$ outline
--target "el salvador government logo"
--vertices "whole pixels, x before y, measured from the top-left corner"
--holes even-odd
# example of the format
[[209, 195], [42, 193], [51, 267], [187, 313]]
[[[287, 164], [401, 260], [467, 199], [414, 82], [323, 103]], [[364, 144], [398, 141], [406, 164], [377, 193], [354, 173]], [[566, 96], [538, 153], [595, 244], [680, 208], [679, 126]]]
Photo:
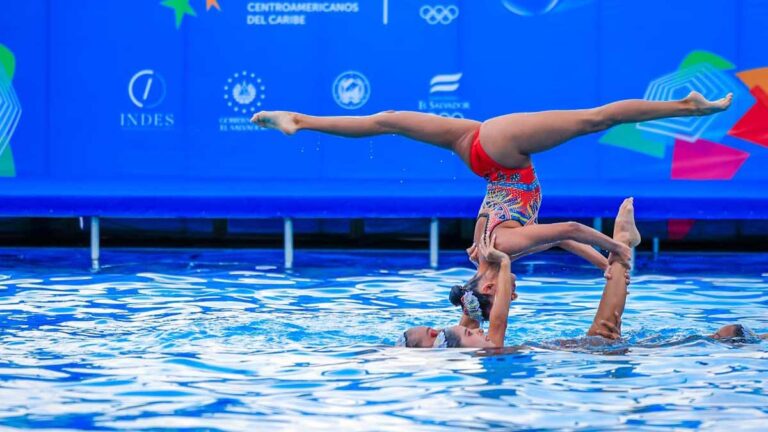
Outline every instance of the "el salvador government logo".
[[419, 10], [421, 18], [431, 25], [436, 25], [438, 24], [447, 25], [453, 22], [459, 15], [459, 8], [455, 5], [424, 5]]
[[366, 104], [370, 96], [371, 88], [368, 79], [361, 73], [354, 71], [348, 71], [339, 75], [335, 80], [332, 87], [333, 98], [340, 107], [351, 110], [360, 108]]
[[149, 69], [145, 69], [140, 71], [133, 76], [129, 82], [128, 91], [130, 99], [136, 107], [146, 109], [151, 109], [158, 106], [165, 99], [166, 93], [166, 83], [162, 76], [158, 74], [153, 70]]
[[256, 110], [262, 106], [262, 102], [266, 97], [265, 91], [266, 87], [263, 83], [261, 78], [256, 77], [256, 75], [247, 71], [242, 71], [233, 74], [227, 81], [224, 87], [224, 98], [228, 106], [236, 113], [244, 115], [254, 114]]

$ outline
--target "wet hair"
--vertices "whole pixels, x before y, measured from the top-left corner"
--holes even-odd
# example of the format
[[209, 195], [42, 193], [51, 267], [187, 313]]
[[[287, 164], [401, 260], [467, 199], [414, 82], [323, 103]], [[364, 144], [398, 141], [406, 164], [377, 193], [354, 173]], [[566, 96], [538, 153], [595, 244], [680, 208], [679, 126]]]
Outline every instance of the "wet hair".
[[738, 340], [744, 340], [746, 339], [744, 326], [740, 324], [737, 324], [734, 330], [734, 335], [731, 339]]
[[395, 346], [398, 347], [406, 347], [410, 348], [413, 347], [409, 340], [408, 342], [408, 334], [407, 336], [408, 329], [401, 334], [396, 342]]
[[449, 299], [452, 304], [460, 307], [464, 306], [462, 302], [462, 297], [468, 292], [472, 292], [477, 299], [479, 304], [483, 319], [489, 322], [492, 303], [491, 296], [480, 292], [478, 286], [483, 274], [476, 274], [464, 285], [456, 285], [452, 287], [449, 295]]
[[734, 327], [733, 336], [721, 339], [727, 343], [739, 343], [744, 344], [757, 343], [761, 342], [761, 337], [748, 327], [740, 324], [735, 324]]

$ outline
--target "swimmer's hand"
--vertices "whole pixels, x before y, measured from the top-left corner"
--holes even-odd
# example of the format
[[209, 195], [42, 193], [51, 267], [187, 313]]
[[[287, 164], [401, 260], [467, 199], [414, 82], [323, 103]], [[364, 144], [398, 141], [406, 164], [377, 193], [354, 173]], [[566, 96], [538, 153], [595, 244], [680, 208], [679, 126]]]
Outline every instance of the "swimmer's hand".
[[608, 266], [610, 267], [613, 263], [618, 262], [622, 264], [627, 270], [632, 268], [631, 262], [632, 256], [632, 249], [625, 245], [621, 245], [621, 248], [616, 251], [609, 253], [608, 260]]
[[614, 324], [605, 320], [600, 320], [599, 324], [605, 329], [596, 329], [594, 333], [607, 339], [616, 340], [621, 339], [621, 317], [618, 312], [614, 312], [617, 322]]
[[483, 236], [480, 243], [479, 248], [480, 255], [489, 263], [500, 263], [510, 264], [510, 257], [505, 253], [498, 250], [494, 247], [497, 238], [495, 234], [489, 240], [488, 236]]
[[470, 247], [466, 249], [470, 262], [477, 268], [479, 264], [478, 251], [477, 244], [473, 243]]
[[[611, 280], [613, 276], [611, 271], [611, 267], [607, 266], [605, 269], [604, 275], [603, 275], [606, 280]], [[631, 283], [630, 272], [628, 269], [625, 269], [624, 274], [625, 282], [627, 286]]]

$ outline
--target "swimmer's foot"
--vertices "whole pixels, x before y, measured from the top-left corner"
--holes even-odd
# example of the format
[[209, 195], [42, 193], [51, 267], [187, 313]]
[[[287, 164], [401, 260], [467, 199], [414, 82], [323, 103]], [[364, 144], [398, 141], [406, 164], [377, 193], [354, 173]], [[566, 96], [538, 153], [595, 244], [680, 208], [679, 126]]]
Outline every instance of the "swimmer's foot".
[[614, 239], [633, 248], [640, 244], [641, 240], [641, 236], [635, 224], [634, 213], [633, 198], [631, 197], [624, 200], [615, 219], [614, 232]]
[[695, 91], [691, 91], [687, 97], [682, 101], [691, 107], [693, 115], [699, 116], [708, 115], [723, 111], [729, 108], [732, 102], [733, 97], [733, 93], [729, 93], [724, 97], [715, 101], [709, 101], [701, 94]]
[[251, 122], [261, 127], [280, 130], [282, 132], [287, 135], [294, 135], [298, 129], [298, 125], [296, 119], [296, 114], [291, 112], [281, 111], [262, 111], [253, 115]]

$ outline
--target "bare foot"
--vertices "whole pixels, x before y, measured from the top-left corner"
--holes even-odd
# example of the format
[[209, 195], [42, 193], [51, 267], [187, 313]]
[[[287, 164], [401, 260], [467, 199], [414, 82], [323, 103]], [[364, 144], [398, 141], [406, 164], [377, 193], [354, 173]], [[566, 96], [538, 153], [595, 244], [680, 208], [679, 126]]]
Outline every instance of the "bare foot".
[[723, 111], [729, 108], [732, 102], [733, 97], [733, 93], [728, 93], [725, 97], [715, 101], [710, 101], [705, 98], [699, 93], [695, 91], [691, 91], [687, 97], [683, 101], [691, 106], [693, 110], [693, 115], [703, 116], [704, 115], [708, 115]]
[[295, 117], [294, 113], [283, 111], [262, 111], [253, 115], [251, 122], [265, 128], [277, 129], [287, 135], [293, 135], [298, 130], [298, 126]]
[[630, 197], [624, 200], [615, 219], [614, 232], [614, 239], [633, 248], [640, 244], [641, 240], [641, 236], [635, 224], [634, 215], [633, 198]]

